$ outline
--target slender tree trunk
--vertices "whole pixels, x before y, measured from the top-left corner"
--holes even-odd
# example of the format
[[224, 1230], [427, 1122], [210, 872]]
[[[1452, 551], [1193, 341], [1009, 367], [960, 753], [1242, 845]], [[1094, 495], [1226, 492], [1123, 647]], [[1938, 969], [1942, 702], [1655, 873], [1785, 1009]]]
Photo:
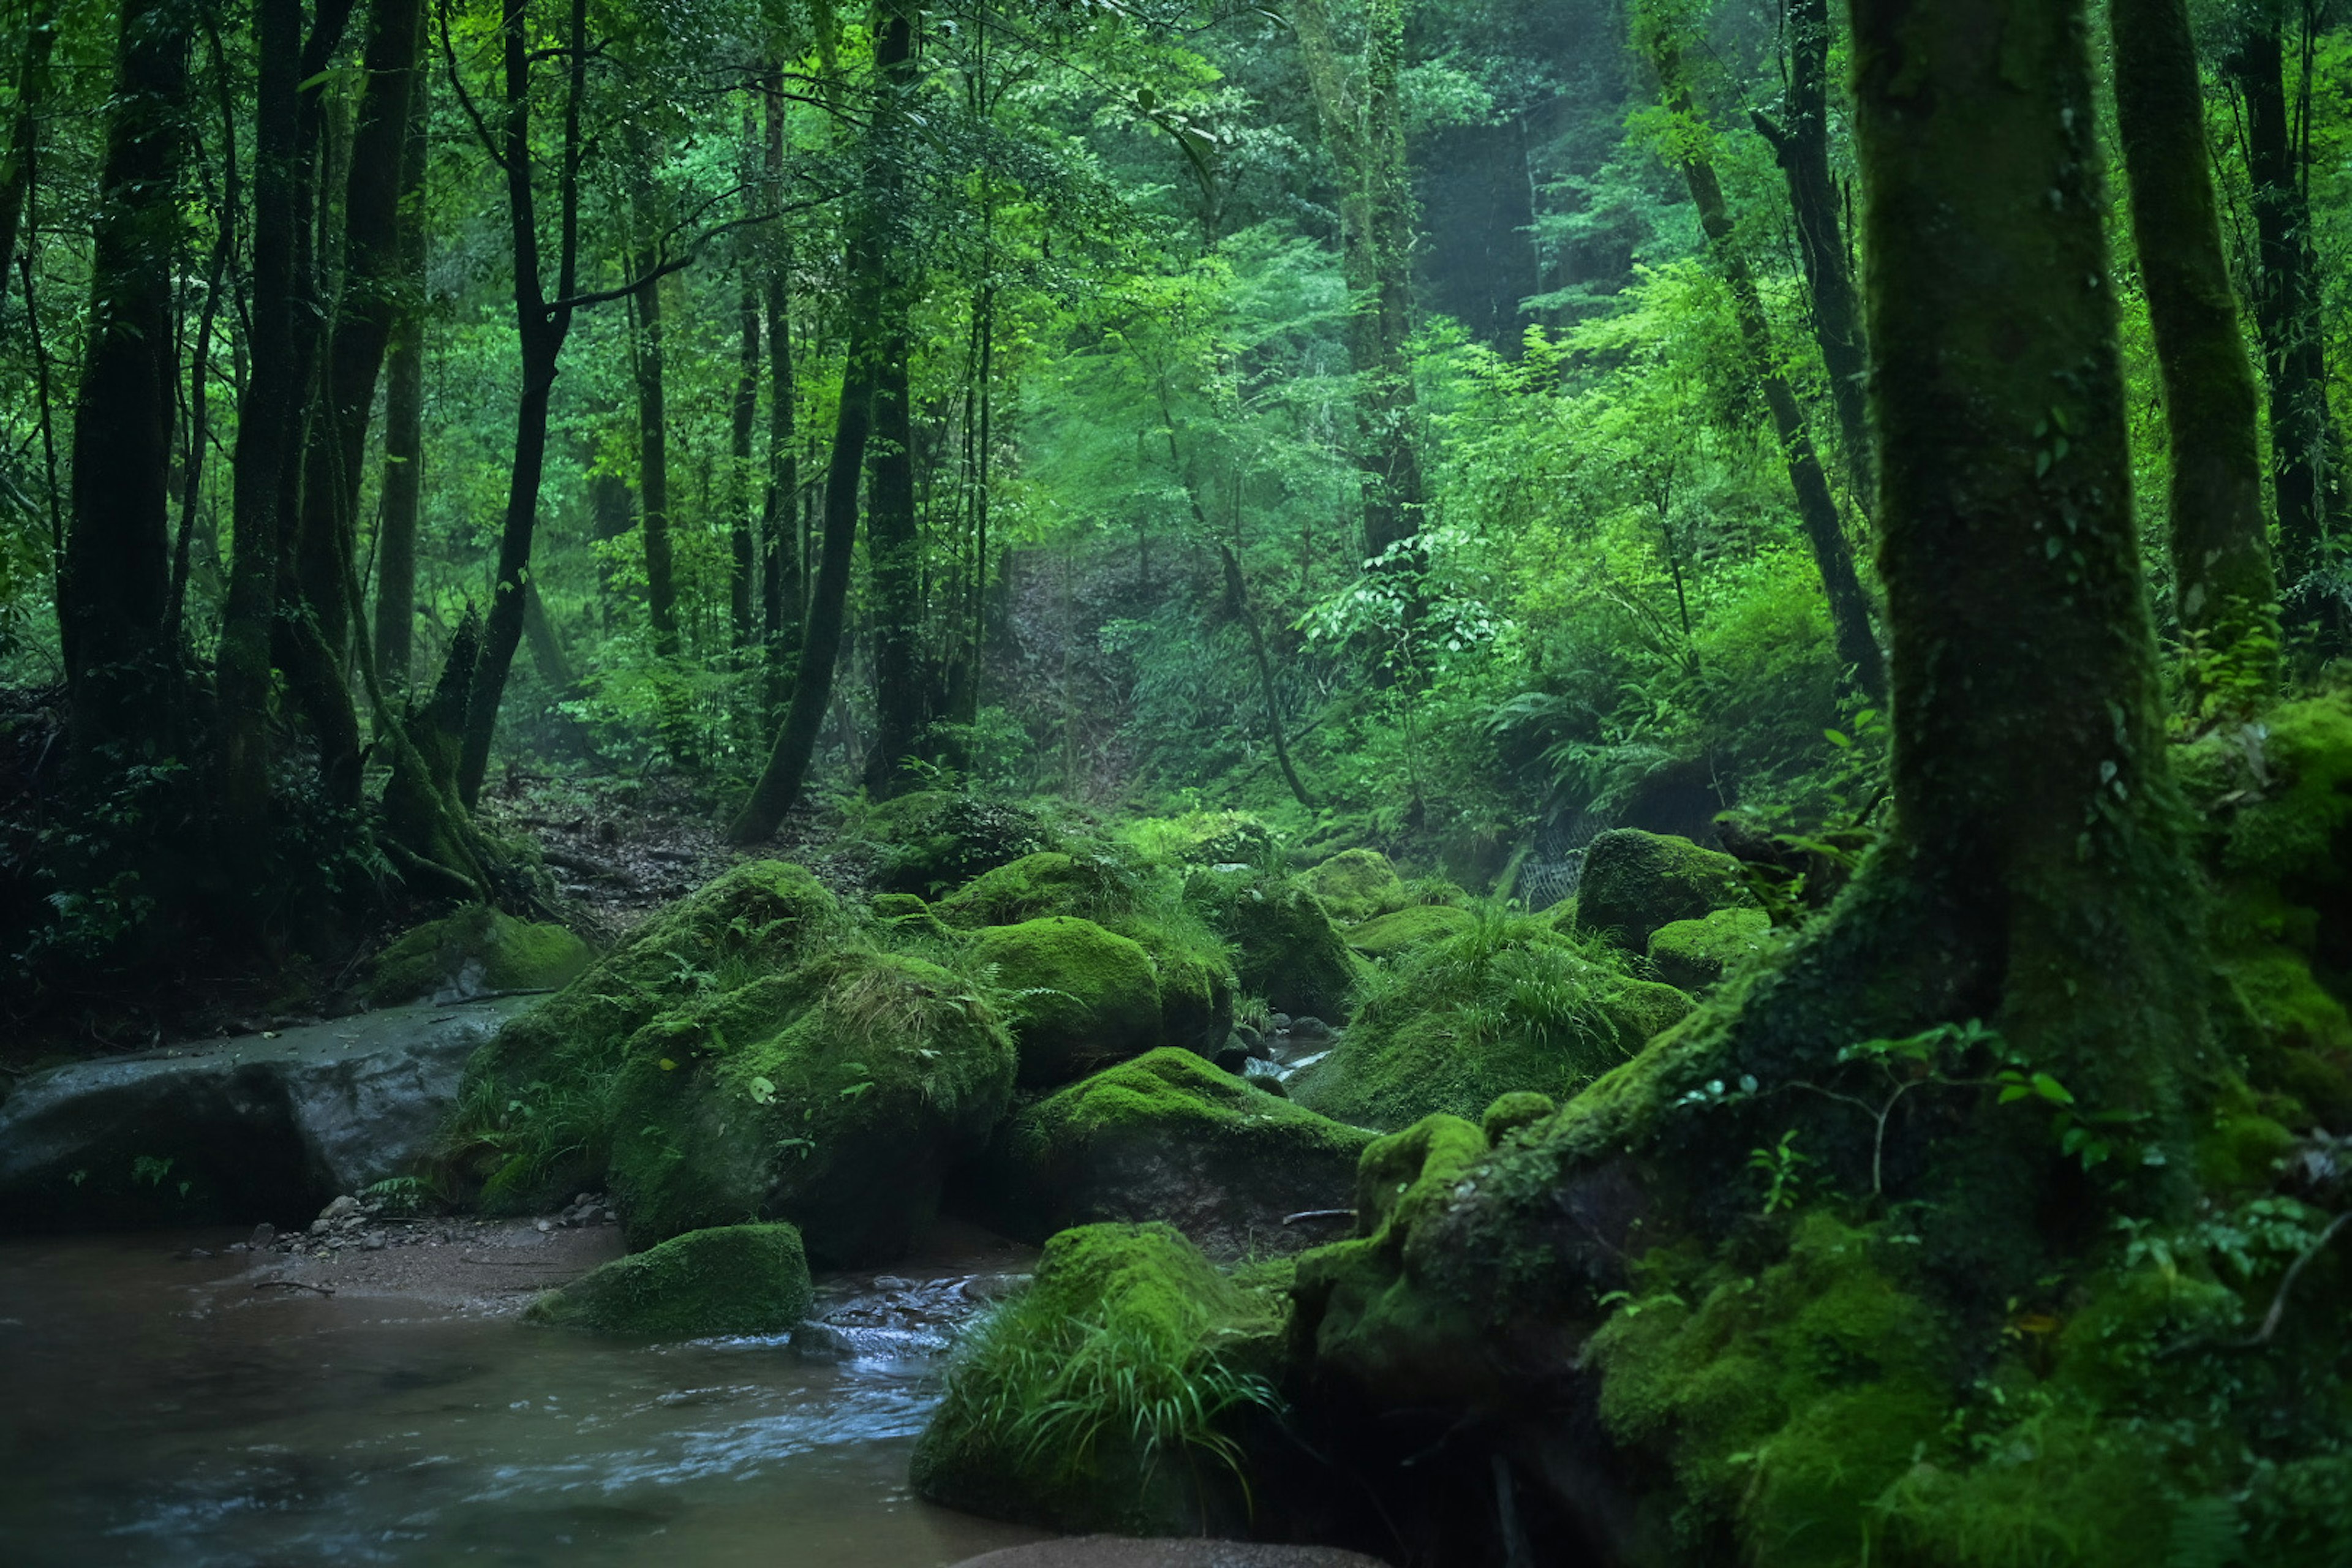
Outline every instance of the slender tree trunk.
[[29, 16], [23, 59], [16, 86], [16, 97], [5, 160], [0, 162], [0, 292], [5, 292], [6, 268], [13, 260], [33, 178], [41, 115], [46, 106], [49, 85], [49, 64], [58, 31], [55, 0], [36, 0]]
[[876, 374], [867, 521], [877, 710], [876, 734], [867, 757], [866, 785], [877, 800], [900, 793], [904, 763], [916, 754], [926, 717], [928, 687], [919, 667], [922, 624], [921, 546], [915, 511], [907, 337], [895, 331], [883, 343]]
[[374, 631], [375, 666], [389, 692], [404, 692], [409, 685], [415, 610], [415, 556], [423, 472], [423, 413], [425, 233], [424, 204], [426, 170], [429, 71], [418, 70], [412, 80], [412, 103], [402, 147], [398, 216], [399, 286], [386, 353], [385, 432]]
[[587, 0], [571, 0], [566, 38], [568, 77], [559, 174], [559, 251], [555, 298], [548, 300], [541, 275], [530, 121], [530, 52], [527, 0], [507, 0], [502, 34], [505, 97], [502, 142], [514, 257], [514, 292], [522, 376], [509, 495], [502, 528], [495, 594], [466, 712], [466, 733], [456, 782], [467, 806], [476, 803], [487, 768], [506, 680], [523, 631], [523, 581], [529, 567], [546, 444], [549, 401], [563, 342], [571, 326], [577, 274], [579, 177], [583, 146], [582, 116], [587, 59]]
[[637, 271], [647, 279], [634, 296], [637, 337], [635, 369], [639, 442], [639, 509], [647, 584], [647, 600], [655, 652], [663, 658], [676, 658], [680, 648], [669, 512], [667, 413], [660, 279], [652, 276], [656, 260], [649, 249], [640, 255]]
[[2257, 267], [2253, 300], [2268, 387], [2272, 486], [2279, 534], [2278, 571], [2292, 621], [2308, 626], [2320, 612], [2320, 596], [2299, 589], [2322, 563], [2327, 428], [2319, 299], [2308, 252], [2311, 220], [2300, 153], [2288, 111], [2281, 26], [2275, 11], [2258, 9], [2257, 20], [2227, 67], [2246, 105], [2246, 155], [2257, 233]]
[[[758, 250], [757, 236], [746, 235], [738, 247], [740, 347], [738, 375], [730, 407], [730, 466], [725, 492], [729, 510], [730, 553], [730, 604], [732, 643], [740, 659], [748, 657], [759, 639], [754, 606], [760, 584], [760, 562], [751, 495], [753, 453], [760, 379], [760, 285], [754, 264]], [[759, 183], [751, 173], [758, 133], [754, 106], [748, 96], [744, 104], [740, 136], [748, 210], [757, 209]]]
[[1228, 598], [1234, 605], [1247, 632], [1267, 714], [1269, 734], [1282, 774], [1297, 802], [1312, 810], [1317, 805], [1298, 775], [1290, 754], [1273, 669], [1262, 629], [1249, 598], [1240, 563], [1233, 548], [1221, 542], [1218, 547], [1223, 560]]
[[[1874, 699], [1883, 699], [1887, 689], [1884, 662], [1870, 625], [1868, 606], [1843, 526], [1801, 407], [1783, 376], [1776, 370], [1769, 324], [1751, 271], [1734, 246], [1733, 224], [1713, 164], [1703, 150], [1683, 150], [1679, 157], [1686, 185], [1728, 287], [1750, 372], [1762, 387], [1797, 502], [1800, 521], [1816, 562], [1830, 609], [1836, 658], [1852, 669], [1858, 688]], [[1667, 109], [1681, 118], [1693, 114], [1691, 97], [1680, 79], [1678, 56], [1670, 42], [1656, 40], [1650, 50], [1665, 90]]]
[[1865, 362], [1859, 302], [1851, 274], [1836, 191], [1829, 163], [1828, 66], [1832, 29], [1827, 0], [1791, 0], [1786, 24], [1790, 42], [1790, 72], [1783, 125], [1759, 112], [1751, 118], [1774, 148], [1789, 190], [1801, 259], [1807, 280], [1814, 335], [1823, 360], [1848, 481], [1856, 502], [1867, 511], [1875, 506], [1875, 461], [1866, 412]]
[[179, 713], [170, 695], [178, 675], [175, 651], [163, 641], [169, 587], [168, 492], [176, 376], [173, 277], [182, 231], [178, 184], [183, 165], [191, 32], [187, 10], [169, 0], [128, 0], [120, 7], [116, 88], [107, 113], [91, 250], [91, 302], [72, 445], [70, 526], [59, 574], [58, 604], [72, 706], [70, 738], [78, 756], [96, 765], [93, 752], [116, 742], [167, 744]]
[[[764, 704], [770, 724], [782, 721], [787, 659], [797, 642], [801, 621], [802, 574], [795, 379], [791, 314], [791, 248], [789, 233], [780, 224], [766, 244], [765, 311], [769, 349], [771, 408], [766, 491], [762, 513], [762, 621], [765, 643]], [[764, 83], [763, 172], [772, 206], [782, 208], [783, 120], [780, 69], [771, 68]]]
[[2214, 679], [2229, 679], [2236, 703], [2257, 702], [2275, 688], [2277, 673], [2275, 596], [2263, 504], [2257, 395], [2221, 243], [2204, 129], [2200, 77], [2185, 0], [2111, 0], [2118, 132], [2130, 193], [2133, 229], [2163, 384], [2169, 447], [2168, 498], [2176, 603], [2183, 631], [2200, 637], [2220, 668], [2200, 660], [2210, 694]]
[[183, 467], [180, 516], [173, 556], [167, 617], [167, 641], [174, 648], [184, 646], [184, 606], [194, 538], [197, 529], [209, 428], [209, 394], [212, 346], [221, 292], [226, 283], [233, 231], [224, 223], [209, 269], [189, 370], [189, 427]]

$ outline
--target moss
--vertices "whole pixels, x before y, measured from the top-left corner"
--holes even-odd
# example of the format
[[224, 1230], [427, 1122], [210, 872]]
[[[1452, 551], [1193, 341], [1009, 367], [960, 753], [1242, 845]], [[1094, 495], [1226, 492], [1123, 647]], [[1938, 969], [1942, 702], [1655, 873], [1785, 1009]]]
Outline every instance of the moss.
[[1343, 926], [1356, 925], [1405, 909], [1411, 897], [1389, 858], [1375, 850], [1357, 847], [1332, 857], [1298, 876], [1298, 883], [1318, 899], [1334, 921]]
[[968, 928], [1015, 923], [1050, 914], [1094, 916], [1130, 912], [1144, 897], [1139, 884], [1148, 872], [1115, 858], [1041, 851], [992, 868], [936, 901], [934, 910], [947, 924]]
[[1328, 1115], [1376, 1127], [1398, 1128], [1436, 1110], [1474, 1118], [1503, 1093], [1528, 1089], [1563, 1099], [1641, 1048], [1645, 1041], [1689, 1011], [1689, 1000], [1673, 988], [1628, 977], [1612, 955], [1587, 952], [1533, 919], [1488, 912], [1452, 936], [1407, 953], [1369, 994], [1358, 1019], [1330, 1053], [1291, 1080], [1292, 1098]]
[[877, 846], [875, 880], [889, 891], [929, 896], [956, 886], [989, 869], [1029, 855], [1061, 847], [1061, 835], [1034, 807], [950, 789], [913, 792], [869, 808], [859, 826], [862, 836]]
[[1509, 1133], [1548, 1119], [1558, 1111], [1558, 1105], [1549, 1096], [1531, 1091], [1519, 1090], [1503, 1094], [1487, 1107], [1481, 1119], [1481, 1128], [1490, 1147], [1500, 1144]]
[[473, 905], [404, 933], [378, 957], [365, 994], [372, 1004], [382, 1006], [422, 1000], [449, 992], [464, 995], [559, 988], [577, 978], [595, 959], [583, 940], [561, 926], [523, 921], [485, 905]]
[[1332, 1020], [1342, 1018], [1359, 974], [1359, 963], [1316, 898], [1292, 879], [1255, 870], [1226, 871], [1198, 872], [1187, 881], [1188, 897], [1215, 932], [1233, 945], [1236, 973], [1242, 988], [1262, 996], [1272, 1008], [1297, 1016], [1312, 1016]]
[[1020, 1082], [1029, 1086], [1053, 1085], [1154, 1047], [1161, 1035], [1158, 966], [1139, 944], [1087, 921], [1069, 916], [1050, 916], [984, 930], [974, 940], [979, 960], [996, 965], [998, 984], [1009, 992], [1020, 1058]]
[[924, 900], [913, 894], [887, 892], [874, 895], [869, 906], [876, 921], [889, 934], [891, 940], [902, 942], [909, 939], [949, 940], [956, 933], [937, 917]]
[[610, 1178], [634, 1244], [645, 1245], [685, 1231], [757, 1218], [787, 1218], [800, 1226], [814, 1257], [844, 1265], [887, 1258], [904, 1250], [930, 1219], [946, 1171], [978, 1149], [1009, 1101], [1017, 1059], [1009, 1036], [973, 982], [919, 958], [852, 951], [657, 1017], [633, 1037], [616, 1075]]
[[1702, 848], [1686, 839], [1631, 829], [1616, 829], [1596, 836], [1587, 848], [1578, 889], [1578, 921], [1582, 929], [1609, 937], [1630, 952], [1643, 952], [1654, 931], [1675, 921], [1699, 919], [1715, 910], [1754, 904], [1733, 857]]
[[1407, 907], [1353, 926], [1345, 933], [1349, 947], [1371, 958], [1391, 958], [1403, 952], [1461, 932], [1475, 923], [1475, 915], [1457, 906], [1423, 904]]
[[661, 1339], [773, 1334], [788, 1330], [804, 1315], [813, 1295], [800, 1233], [787, 1223], [725, 1226], [692, 1231], [605, 1265], [533, 1302], [526, 1315], [532, 1321]]
[[914, 1451], [910, 1478], [917, 1494], [945, 1506], [1063, 1531], [1153, 1535], [1237, 1533], [1247, 1521], [1247, 1499], [1239, 1480], [1248, 1418], [1273, 1404], [1270, 1372], [1281, 1326], [1281, 1299], [1267, 1283], [1245, 1284], [1222, 1275], [1174, 1229], [1163, 1225], [1096, 1225], [1063, 1232], [1048, 1242], [1030, 1289], [999, 1310], [971, 1336], [950, 1369], [944, 1396]]
[[1294, 1244], [1299, 1233], [1285, 1234], [1279, 1219], [1287, 1213], [1343, 1204], [1360, 1153], [1375, 1134], [1328, 1120], [1211, 1066], [1187, 1051], [1161, 1049], [1107, 1069], [1020, 1110], [999, 1131], [975, 1183], [984, 1216], [1009, 1235], [1034, 1240], [1070, 1226], [1101, 1220], [1166, 1218], [1211, 1250], [1230, 1256]]
[[2228, 1105], [2217, 1110], [2196, 1142], [2196, 1164], [2200, 1185], [2209, 1193], [2222, 1194], [2265, 1190], [2275, 1183], [2280, 1167], [2295, 1148], [2295, 1136], [2273, 1118], [2248, 1105]]
[[1647, 945], [1647, 956], [1661, 980], [1694, 995], [1710, 989], [1738, 966], [1768, 950], [1771, 927], [1769, 917], [1760, 909], [1740, 908], [1718, 910], [1698, 919], [1668, 922], [1653, 932]]
[[1206, 867], [1223, 864], [1254, 864], [1266, 860], [1275, 849], [1275, 834], [1262, 820], [1247, 813], [1230, 811], [1197, 811], [1175, 816], [1138, 818], [1126, 826], [1122, 836], [1150, 858]]

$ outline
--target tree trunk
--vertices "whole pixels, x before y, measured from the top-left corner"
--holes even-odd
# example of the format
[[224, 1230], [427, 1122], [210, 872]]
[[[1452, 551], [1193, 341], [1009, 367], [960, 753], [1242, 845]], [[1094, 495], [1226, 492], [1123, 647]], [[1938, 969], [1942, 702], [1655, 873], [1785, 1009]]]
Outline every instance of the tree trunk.
[[[787, 659], [796, 645], [800, 629], [803, 573], [799, 497], [800, 484], [793, 346], [791, 324], [791, 248], [788, 232], [780, 226], [766, 245], [765, 310], [770, 358], [771, 411], [766, 493], [762, 511], [762, 620], [765, 642], [764, 704], [769, 723], [778, 723], [782, 717]], [[783, 120], [781, 71], [772, 67], [765, 82], [763, 171], [772, 205], [782, 206]]]
[[1228, 597], [1245, 626], [1266, 708], [1270, 737], [1283, 777], [1297, 803], [1311, 810], [1317, 806], [1296, 770], [1289, 752], [1275, 679], [1262, 630], [1248, 597], [1246, 585], [1237, 556], [1230, 546], [1219, 543]]
[[169, 591], [168, 492], [176, 376], [173, 275], [182, 232], [178, 184], [184, 160], [190, 30], [188, 11], [168, 0], [128, 0], [120, 9], [116, 89], [109, 107], [93, 228], [90, 311], [72, 443], [71, 520], [57, 591], [72, 706], [71, 737], [77, 756], [89, 763], [100, 746], [145, 741], [167, 749], [178, 713], [171, 693], [178, 674], [175, 651], [163, 641]]
[[638, 272], [646, 279], [633, 299], [637, 328], [635, 365], [639, 444], [639, 511], [647, 584], [647, 601], [655, 653], [664, 658], [677, 658], [680, 647], [677, 610], [673, 550], [669, 529], [667, 408], [659, 278], [652, 277], [656, 261], [649, 249], [638, 258]]
[[541, 275], [530, 122], [530, 53], [527, 0], [506, 0], [502, 41], [504, 83], [503, 153], [514, 258], [514, 294], [522, 378], [509, 495], [502, 526], [495, 593], [465, 715], [466, 731], [457, 779], [461, 798], [468, 807], [476, 802], [487, 767], [505, 685], [522, 633], [524, 578], [529, 566], [545, 454], [550, 396], [562, 345], [572, 320], [578, 251], [578, 196], [588, 37], [586, 0], [571, 0], [566, 43], [567, 84], [559, 174], [559, 255], [554, 299], [546, 298]]
[[[907, 337], [901, 330], [884, 339], [876, 372], [867, 522], [877, 727], [866, 768], [866, 786], [873, 797], [886, 800], [904, 787], [903, 764], [916, 753], [927, 715], [928, 685], [919, 668], [922, 626], [921, 551], [915, 510]], [[894, 300], [894, 315], [904, 309]]]
[[421, 508], [425, 236], [424, 204], [427, 146], [429, 71], [418, 70], [412, 79], [412, 104], [401, 153], [401, 189], [398, 212], [399, 286], [387, 352], [383, 479], [379, 537], [374, 645], [378, 674], [391, 692], [404, 692], [409, 684], [415, 609], [415, 546]]
[[[1714, 165], [1704, 151], [1685, 147], [1679, 159], [1686, 185], [1727, 285], [1750, 372], [1762, 387], [1796, 500], [1801, 524], [1817, 564], [1830, 609], [1836, 658], [1853, 671], [1856, 686], [1874, 700], [1883, 700], [1886, 690], [1885, 671], [1849, 544], [1800, 405], [1775, 363], [1769, 327], [1752, 273], [1734, 245], [1733, 225]], [[1654, 39], [1650, 49], [1664, 89], [1667, 109], [1681, 119], [1695, 114], [1691, 96], [1680, 79], [1679, 57], [1670, 41]]]
[[40, 115], [47, 101], [49, 84], [49, 64], [58, 31], [55, 0], [36, 0], [26, 22], [28, 29], [17, 83], [13, 121], [4, 163], [0, 161], [0, 293], [5, 293], [6, 268], [12, 263], [32, 181], [38, 139]]
[[2291, 622], [2308, 626], [2320, 612], [2320, 595], [2303, 588], [2306, 578], [2322, 564], [2323, 513], [2327, 432], [2319, 297], [2309, 262], [2310, 212], [2284, 86], [2284, 61], [2280, 23], [2274, 11], [2263, 10], [2227, 67], [2245, 103], [2246, 157], [2257, 233], [2257, 267], [2253, 300], [2268, 387], [2272, 486], [2279, 532], [2278, 573]]
[[1807, 279], [1813, 332], [1822, 357], [1851, 492], [1866, 513], [1876, 505], [1875, 463], [1866, 411], [1865, 355], [1858, 300], [1849, 267], [1836, 188], [1830, 174], [1827, 90], [1832, 28], [1827, 0], [1792, 0], [1785, 22], [1791, 45], [1785, 126], [1756, 112], [1751, 118], [1774, 148], [1788, 186], [1801, 264]]
[[2204, 129], [2200, 74], [2185, 0], [2114, 0], [2110, 8], [2119, 140], [2130, 193], [2133, 229], [2162, 379], [2169, 445], [2168, 500], [2176, 602], [2183, 631], [2202, 640], [2196, 669], [2204, 695], [2246, 707], [2274, 690], [2278, 670], [2273, 584], [2263, 505], [2256, 390], [2221, 243]]

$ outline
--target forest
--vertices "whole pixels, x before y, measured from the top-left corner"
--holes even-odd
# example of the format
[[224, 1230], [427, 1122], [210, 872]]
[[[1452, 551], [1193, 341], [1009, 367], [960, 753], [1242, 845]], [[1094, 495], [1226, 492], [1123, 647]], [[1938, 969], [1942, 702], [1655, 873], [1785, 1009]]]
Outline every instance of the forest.
[[0, 0], [0, 1537], [13, 1563], [816, 1562], [1003, 1568], [2343, 1567], [2352, 1539], [2352, 6], [2310, 0]]

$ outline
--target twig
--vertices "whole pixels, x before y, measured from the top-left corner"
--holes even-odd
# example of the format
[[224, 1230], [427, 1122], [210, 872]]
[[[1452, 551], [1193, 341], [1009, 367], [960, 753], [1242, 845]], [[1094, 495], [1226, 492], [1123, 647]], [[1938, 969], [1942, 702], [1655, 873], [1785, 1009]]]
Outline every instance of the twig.
[[336, 1293], [333, 1287], [287, 1279], [270, 1279], [255, 1282], [251, 1289], [258, 1290], [273, 1287], [313, 1291], [326, 1297], [331, 1297]]
[[2260, 1329], [2251, 1338], [2224, 1345], [2225, 1350], [2245, 1350], [2258, 1348], [2271, 1339], [2281, 1322], [2290, 1292], [2300, 1274], [2352, 1216], [2352, 1210], [2335, 1217], [2330, 1223], [2290, 1267], [2283, 1278]]
[[1355, 1218], [1358, 1212], [1355, 1208], [1325, 1208], [1300, 1211], [1284, 1215], [1279, 1223], [1286, 1226], [1298, 1220], [1341, 1217]]

